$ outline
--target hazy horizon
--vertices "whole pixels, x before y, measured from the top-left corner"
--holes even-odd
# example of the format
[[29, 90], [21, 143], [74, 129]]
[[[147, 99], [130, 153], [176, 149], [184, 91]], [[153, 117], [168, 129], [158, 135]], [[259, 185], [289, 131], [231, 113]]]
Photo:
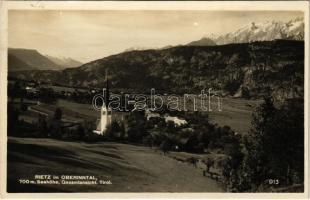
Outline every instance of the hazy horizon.
[[298, 11], [192, 11], [31, 11], [27, 10], [21, 11], [9, 11], [8, 28], [8, 47], [13, 48], [35, 49], [44, 55], [60, 57], [69, 57], [84, 63], [122, 52], [131, 48], [160, 48], [171, 45], [171, 46], [186, 44], [212, 34], [219, 35], [234, 31], [251, 22], [260, 22], [276, 20], [285, 21], [303, 16], [303, 13]]

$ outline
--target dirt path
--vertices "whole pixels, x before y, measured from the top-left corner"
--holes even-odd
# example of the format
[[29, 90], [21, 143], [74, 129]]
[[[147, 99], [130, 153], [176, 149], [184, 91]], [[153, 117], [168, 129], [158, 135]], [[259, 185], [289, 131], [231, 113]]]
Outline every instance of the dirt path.
[[[38, 192], [42, 191], [55, 192], [63, 191], [78, 192], [179, 192], [223, 192], [223, 190], [216, 181], [210, 179], [202, 176], [202, 171], [191, 166], [185, 163], [181, 163], [173, 159], [163, 155], [147, 147], [116, 143], [105, 143], [101, 142], [92, 144], [75, 142], [67, 142], [50, 139], [9, 138], [8, 149], [8, 164], [9, 192], [31, 191]], [[113, 185], [23, 185], [19, 184], [17, 180], [21, 178], [32, 179], [35, 174], [68, 175], [95, 175], [99, 180], [111, 181]]]

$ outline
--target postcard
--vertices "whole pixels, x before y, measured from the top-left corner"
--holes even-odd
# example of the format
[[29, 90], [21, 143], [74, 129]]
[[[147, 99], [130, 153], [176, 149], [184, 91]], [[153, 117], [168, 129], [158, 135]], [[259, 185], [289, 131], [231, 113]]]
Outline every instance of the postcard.
[[29, 197], [48, 198], [93, 198], [132, 197], [155, 198], [159, 197], [176, 198], [277, 198], [302, 199], [308, 197], [308, 128], [309, 32], [309, 1], [248, 2], [166, 1], [113, 1], [67, 1], [1, 1], [1, 96], [1, 126], [1, 198], [25, 198]]

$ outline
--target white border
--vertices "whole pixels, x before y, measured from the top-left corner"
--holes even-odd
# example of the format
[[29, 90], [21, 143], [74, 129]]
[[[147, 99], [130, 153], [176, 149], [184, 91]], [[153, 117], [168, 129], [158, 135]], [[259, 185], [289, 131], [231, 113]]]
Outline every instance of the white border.
[[[0, 148], [1, 152], [0, 163], [1, 170], [0, 175], [0, 190], [1, 198], [30, 198], [34, 199], [59, 198], [152, 198], [176, 198], [180, 199], [187, 198], [207, 198], [215, 199], [224, 198], [235, 199], [239, 198], [272, 199], [304, 199], [308, 198], [308, 139], [309, 126], [308, 128], [309, 112], [309, 57], [309, 1], [275, 1], [271, 2], [265, 1], [234, 1], [230, 2], [218, 1], [194, 1], [190, 2], [186, 1], [167, 1], [163, 2], [155, 1], [140, 2], [128, 1], [70, 1], [66, 2], [60, 1], [29, 1], [25, 2], [19, 1], [6, 1], [0, 0], [0, 59], [0, 89], [0, 100], [1, 104], [0, 109]], [[268, 11], [294, 10], [303, 11], [305, 15], [305, 64], [305, 113], [305, 193], [47, 193], [20, 193], [16, 194], [12, 193], [6, 193], [6, 159], [7, 137], [7, 126], [6, 122], [7, 112], [7, 10], [22, 10], [210, 10], [216, 11], [224, 10], [228, 11], [239, 10]]]

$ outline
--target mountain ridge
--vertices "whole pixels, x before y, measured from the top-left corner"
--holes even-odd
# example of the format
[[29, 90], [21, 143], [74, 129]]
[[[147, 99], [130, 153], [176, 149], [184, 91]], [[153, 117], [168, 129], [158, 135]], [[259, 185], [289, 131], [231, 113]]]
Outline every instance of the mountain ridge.
[[55, 56], [45, 55], [46, 57], [58, 65], [62, 66], [64, 68], [72, 68], [80, 66], [84, 63], [81, 62], [76, 60], [69, 57], [57, 57]]
[[75, 67], [77, 67], [84, 64], [71, 58], [58, 58], [47, 55], [44, 55], [35, 49], [15, 48], [8, 48], [8, 60], [9, 70], [12, 71], [33, 70], [62, 70], [66, 68]]
[[214, 42], [211, 38], [205, 37], [201, 38], [200, 40], [189, 42], [191, 43], [185, 44], [188, 46], [212, 46], [217, 45], [215, 41]]
[[[194, 44], [198, 46], [205, 46], [220, 45], [232, 43], [247, 43], [257, 41], [269, 41], [278, 39], [295, 40], [304, 40], [304, 17], [297, 17], [299, 18], [292, 19], [288, 21], [284, 21], [276, 20], [260, 22], [252, 22], [241, 27], [231, 32], [216, 36], [212, 34], [208, 36], [206, 36], [199, 40], [188, 43], [190, 44]], [[204, 45], [204, 39], [210, 41]]]
[[[12, 71], [37, 69], [38, 70], [58, 70], [62, 69], [62, 67], [53, 62], [43, 55], [36, 50], [34, 49], [14, 48], [9, 48], [8, 51], [8, 60], [9, 70]], [[24, 66], [16, 66], [16, 62], [20, 62], [21, 61], [27, 65]], [[14, 60], [14, 59], [18, 59], [19, 61]]]
[[237, 97], [258, 98], [270, 92], [279, 99], [294, 95], [301, 95], [303, 91], [304, 47], [304, 41], [284, 40], [277, 40], [273, 41], [267, 41], [209, 46], [182, 46], [159, 50], [148, 50], [124, 52], [119, 54], [113, 55], [87, 63], [79, 67], [66, 69], [61, 71], [44, 73], [37, 70], [10, 74], [16, 77], [32, 80], [48, 80], [53, 83], [71, 86], [90, 87], [104, 87], [105, 83], [105, 72], [108, 68], [112, 89], [133, 89], [136, 91], [148, 91], [152, 88], [156, 88], [158, 91], [177, 94], [186, 93], [195, 93], [206, 88], [212, 88]]

